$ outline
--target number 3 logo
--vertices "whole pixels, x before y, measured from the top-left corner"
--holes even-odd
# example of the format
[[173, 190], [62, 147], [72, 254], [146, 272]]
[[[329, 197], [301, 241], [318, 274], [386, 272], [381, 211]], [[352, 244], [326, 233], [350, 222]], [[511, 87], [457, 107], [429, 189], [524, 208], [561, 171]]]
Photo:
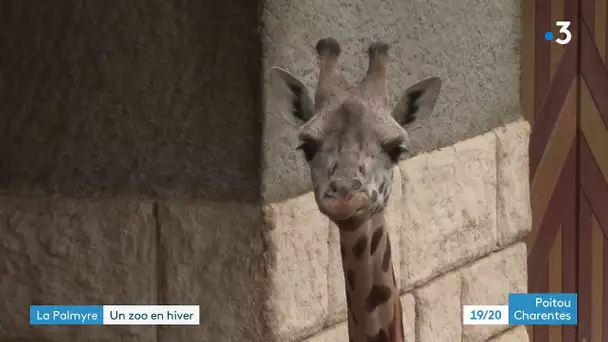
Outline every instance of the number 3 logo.
[[561, 34], [565, 34], [565, 39], [559, 38], [555, 40], [558, 44], [563, 45], [567, 44], [571, 41], [572, 37], [572, 34], [569, 29], [568, 29], [571, 23], [572, 22], [566, 21], [557, 21], [556, 24], [560, 28], [559, 33]]

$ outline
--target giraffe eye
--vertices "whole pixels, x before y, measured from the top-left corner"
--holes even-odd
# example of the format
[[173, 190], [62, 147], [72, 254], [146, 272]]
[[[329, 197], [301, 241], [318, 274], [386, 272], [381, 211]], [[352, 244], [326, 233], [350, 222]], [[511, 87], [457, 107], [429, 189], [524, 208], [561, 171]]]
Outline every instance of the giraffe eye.
[[301, 150], [304, 154], [306, 160], [309, 162], [314, 158], [316, 153], [318, 149], [318, 145], [315, 143], [311, 141], [306, 141], [302, 143], [297, 147], [297, 150]]
[[389, 157], [393, 163], [397, 163], [401, 158], [403, 154], [409, 152], [409, 151], [404, 145], [400, 144], [395, 146], [394, 146], [387, 149], [387, 153]]

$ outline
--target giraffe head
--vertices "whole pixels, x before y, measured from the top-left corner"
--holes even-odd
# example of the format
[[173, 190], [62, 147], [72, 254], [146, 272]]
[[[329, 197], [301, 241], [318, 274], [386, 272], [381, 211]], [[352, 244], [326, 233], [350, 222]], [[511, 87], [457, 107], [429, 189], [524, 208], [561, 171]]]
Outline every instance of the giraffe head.
[[299, 124], [298, 138], [300, 143], [297, 149], [301, 151], [309, 166], [316, 200], [321, 212], [335, 222], [350, 220], [365, 220], [383, 210], [389, 198], [394, 165], [408, 153], [408, 135], [406, 128], [415, 121], [430, 114], [434, 107], [440, 91], [441, 81], [438, 77], [427, 78], [407, 88], [394, 108], [389, 105], [386, 80], [389, 44], [381, 42], [372, 43], [368, 48], [369, 66], [366, 74], [361, 81], [353, 85], [349, 84], [340, 72], [339, 59], [341, 47], [334, 38], [324, 38], [316, 44], [319, 72], [318, 81], [313, 100], [307, 88], [297, 77], [282, 69], [274, 67], [272, 71], [283, 81], [289, 90], [287, 94], [293, 107], [290, 112]]

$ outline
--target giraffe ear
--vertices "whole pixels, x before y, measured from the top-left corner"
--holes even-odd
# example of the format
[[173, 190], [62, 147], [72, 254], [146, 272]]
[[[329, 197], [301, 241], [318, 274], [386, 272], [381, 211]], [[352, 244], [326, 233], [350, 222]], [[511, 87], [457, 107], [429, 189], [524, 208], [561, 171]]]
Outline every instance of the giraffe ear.
[[[272, 67], [270, 71], [270, 75], [281, 82], [288, 90], [280, 95], [283, 97], [281, 103], [287, 103], [288, 107], [287, 112], [291, 115], [287, 119], [292, 123], [294, 117], [300, 125], [310, 120], [314, 114], [314, 104], [312, 98], [310, 97], [308, 89], [301, 80], [286, 70], [276, 67]], [[281, 111], [284, 113], [287, 111]]]
[[400, 98], [393, 112], [394, 119], [402, 126], [407, 126], [428, 116], [432, 113], [440, 92], [442, 82], [439, 77], [429, 77], [409, 87]]

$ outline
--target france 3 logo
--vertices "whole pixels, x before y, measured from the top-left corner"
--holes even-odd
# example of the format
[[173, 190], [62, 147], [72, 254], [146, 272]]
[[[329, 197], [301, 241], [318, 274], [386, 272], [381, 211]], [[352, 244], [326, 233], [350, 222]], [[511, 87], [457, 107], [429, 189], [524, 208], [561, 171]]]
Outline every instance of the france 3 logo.
[[[555, 42], [561, 45], [567, 44], [572, 40], [572, 34], [569, 28], [572, 22], [568, 21], [556, 21], [556, 25], [559, 29], [559, 31]], [[549, 41], [553, 41], [555, 37], [554, 36], [553, 32], [549, 31], [545, 33], [545, 40]]]

